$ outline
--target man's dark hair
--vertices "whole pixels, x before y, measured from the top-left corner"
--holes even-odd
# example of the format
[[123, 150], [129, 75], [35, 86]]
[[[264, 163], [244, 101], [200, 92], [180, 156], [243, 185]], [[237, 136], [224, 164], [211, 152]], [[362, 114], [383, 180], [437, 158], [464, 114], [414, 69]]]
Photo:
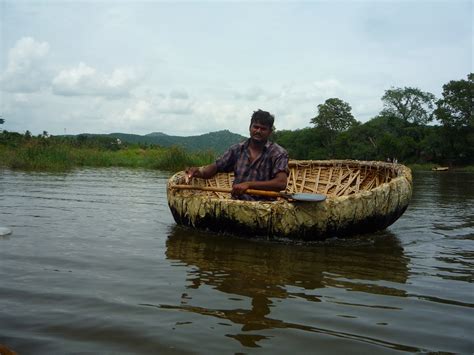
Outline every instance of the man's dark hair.
[[271, 129], [273, 129], [274, 121], [274, 116], [269, 113], [269, 112], [258, 109], [258, 110], [253, 112], [251, 119], [251, 124], [255, 123], [259, 123], [267, 126]]

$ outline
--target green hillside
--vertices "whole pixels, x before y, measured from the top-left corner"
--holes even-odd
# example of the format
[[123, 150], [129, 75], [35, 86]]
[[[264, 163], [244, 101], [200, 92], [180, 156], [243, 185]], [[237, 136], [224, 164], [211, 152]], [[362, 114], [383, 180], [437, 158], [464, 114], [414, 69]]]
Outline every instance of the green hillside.
[[[156, 132], [145, 135], [140, 135], [120, 133], [113, 133], [100, 136], [108, 136], [118, 138], [123, 142], [131, 143], [154, 144], [165, 147], [174, 146], [180, 146], [190, 151], [202, 151], [211, 150], [219, 154], [224, 152], [228, 147], [245, 139], [246, 137], [231, 132], [227, 130], [221, 130], [223, 131], [218, 131], [196, 136], [186, 136], [188, 137], [166, 135], [166, 134], [160, 132]], [[86, 134], [89, 136], [99, 136], [94, 134]]]

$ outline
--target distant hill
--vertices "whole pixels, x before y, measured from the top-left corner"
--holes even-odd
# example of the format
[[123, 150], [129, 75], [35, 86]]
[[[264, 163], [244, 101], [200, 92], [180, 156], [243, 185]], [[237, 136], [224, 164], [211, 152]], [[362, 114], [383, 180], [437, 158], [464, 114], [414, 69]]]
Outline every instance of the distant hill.
[[168, 136], [165, 133], [161, 132], [153, 132], [146, 135], [147, 136]]
[[[227, 130], [223, 130], [221, 131], [212, 132], [201, 135], [184, 137], [167, 135], [161, 132], [155, 132], [145, 135], [140, 135], [120, 133], [113, 133], [99, 136], [108, 136], [118, 138], [123, 142], [134, 143], [139, 143], [154, 144], [166, 147], [175, 145], [183, 147], [188, 150], [193, 151], [197, 151], [212, 150], [219, 154], [224, 152], [231, 145], [242, 141], [246, 139], [246, 137], [231, 132]], [[94, 134], [86, 134], [90, 136], [98, 136]]]

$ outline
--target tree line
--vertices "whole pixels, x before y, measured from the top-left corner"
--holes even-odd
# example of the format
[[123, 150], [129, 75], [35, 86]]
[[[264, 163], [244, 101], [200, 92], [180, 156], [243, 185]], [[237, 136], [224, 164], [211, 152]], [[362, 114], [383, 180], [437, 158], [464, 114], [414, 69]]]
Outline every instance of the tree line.
[[311, 127], [294, 130], [281, 130], [274, 133], [273, 139], [288, 150], [290, 157], [294, 159], [343, 159], [376, 160], [396, 159], [401, 162], [410, 164], [417, 163], [428, 163], [454, 165], [474, 164], [474, 122], [473, 115], [474, 73], [469, 73], [466, 79], [448, 81], [443, 87], [442, 97], [438, 99], [432, 94], [413, 87], [393, 88], [386, 90], [382, 97], [383, 109], [378, 115], [364, 123], [357, 121], [352, 114], [350, 104], [338, 98], [330, 98], [318, 105], [316, 116], [310, 119]]
[[[469, 73], [466, 79], [448, 81], [443, 87], [442, 97], [438, 99], [432, 94], [413, 87], [393, 88], [386, 90], [382, 97], [383, 109], [379, 114], [363, 124], [354, 118], [350, 104], [339, 98], [330, 98], [317, 106], [317, 115], [309, 120], [311, 127], [294, 130], [281, 130], [274, 133], [273, 140], [287, 149], [291, 159], [341, 159], [378, 160], [395, 159], [406, 164], [425, 163], [449, 165], [474, 165], [474, 123], [473, 115], [474, 73]], [[3, 131], [0, 135], [0, 146], [19, 147], [25, 145], [50, 146], [56, 144], [66, 144], [72, 147], [92, 148], [110, 150], [118, 150], [128, 147], [113, 137], [91, 137], [87, 135], [80, 135], [76, 137], [52, 137], [46, 131], [34, 138], [28, 130], [25, 134]], [[148, 145], [138, 144], [139, 148], [146, 149]], [[4, 119], [0, 116], [0, 124], [5, 123]]]

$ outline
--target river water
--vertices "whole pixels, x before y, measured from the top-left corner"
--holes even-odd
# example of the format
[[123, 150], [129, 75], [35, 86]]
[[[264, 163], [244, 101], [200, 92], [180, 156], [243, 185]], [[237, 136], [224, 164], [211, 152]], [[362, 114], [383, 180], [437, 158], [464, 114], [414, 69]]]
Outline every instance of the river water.
[[0, 227], [11, 228], [12, 234], [0, 237], [0, 343], [22, 354], [109, 353], [157, 354], [308, 353], [418, 353], [439, 352], [472, 354], [474, 350], [474, 289], [473, 285], [474, 247], [474, 174], [449, 172], [414, 173], [414, 196], [408, 209], [399, 220], [385, 231], [351, 240], [332, 240], [322, 243], [292, 245], [221, 236], [176, 226], [168, 209], [165, 190], [168, 174], [156, 171], [117, 169], [85, 169], [63, 174], [0, 171]]

